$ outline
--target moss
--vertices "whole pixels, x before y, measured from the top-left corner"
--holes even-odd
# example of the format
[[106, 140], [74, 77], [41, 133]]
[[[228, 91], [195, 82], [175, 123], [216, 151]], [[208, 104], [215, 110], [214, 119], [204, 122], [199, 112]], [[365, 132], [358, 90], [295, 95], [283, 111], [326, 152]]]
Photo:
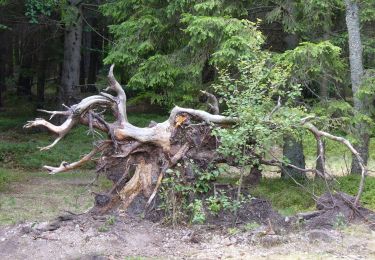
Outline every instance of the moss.
[[[266, 199], [270, 201], [273, 207], [278, 210], [281, 214], [286, 215], [292, 215], [298, 212], [310, 210], [314, 207], [315, 203], [310, 194], [297, 185], [291, 180], [286, 180], [279, 178], [269, 179], [263, 178], [258, 186], [252, 191], [252, 195], [257, 197], [261, 197]], [[322, 193], [324, 186], [319, 182], [305, 182], [306, 189], [318, 195]]]

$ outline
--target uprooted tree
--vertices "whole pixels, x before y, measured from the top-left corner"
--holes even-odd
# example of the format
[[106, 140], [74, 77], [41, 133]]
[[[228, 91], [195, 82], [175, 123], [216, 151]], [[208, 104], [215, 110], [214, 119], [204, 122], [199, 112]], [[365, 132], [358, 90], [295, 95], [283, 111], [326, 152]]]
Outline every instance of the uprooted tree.
[[[126, 110], [126, 96], [125, 92], [114, 76], [113, 71], [114, 65], [112, 65], [108, 76], [109, 86], [104, 90], [114, 92], [116, 96], [105, 92], [85, 98], [77, 104], [67, 107], [65, 111], [53, 111], [39, 110], [45, 113], [51, 114], [51, 118], [57, 115], [65, 116], [66, 120], [59, 126], [40, 118], [28, 122], [24, 128], [43, 126], [58, 136], [52, 144], [41, 148], [41, 150], [48, 150], [58, 143], [75, 125], [80, 124], [88, 126], [91, 131], [100, 131], [106, 133], [109, 138], [95, 142], [93, 150], [78, 161], [73, 163], [63, 162], [58, 167], [44, 166], [50, 174], [54, 174], [74, 169], [95, 158], [97, 165], [97, 171], [105, 173], [107, 178], [113, 181], [113, 186], [108, 192], [96, 194], [94, 212], [98, 214], [104, 213], [121, 205], [126, 209], [138, 195], [143, 195], [147, 200], [145, 207], [148, 207], [156, 195], [163, 178], [167, 174], [169, 169], [177, 167], [187, 176], [192, 174], [191, 163], [204, 170], [210, 164], [222, 162], [236, 163], [233, 157], [224, 155], [218, 152], [218, 148], [221, 142], [220, 137], [212, 133], [216, 129], [235, 129], [240, 123], [241, 118], [230, 116], [223, 116], [218, 114], [218, 102], [212, 94], [203, 92], [207, 97], [212, 113], [188, 108], [174, 107], [166, 121], [161, 123], [151, 122], [149, 126], [144, 128], [137, 127], [128, 122]], [[357, 205], [362, 191], [366, 169], [358, 153], [346, 139], [319, 130], [311, 122], [312, 117], [306, 117], [300, 120], [300, 125], [312, 133], [320, 146], [320, 156], [324, 157], [323, 137], [344, 143], [358, 160], [362, 168], [362, 178], [357, 196], [354, 204]], [[247, 157], [257, 160], [252, 169], [258, 169], [259, 164], [268, 164], [282, 167], [286, 165], [292, 167], [294, 166], [276, 159], [265, 160], [261, 154], [251, 150], [246, 150]], [[111, 123], [106, 121], [102, 112], [106, 109], [110, 109], [116, 119]], [[266, 119], [272, 117], [281, 107], [280, 98], [277, 106], [272, 109]], [[326, 178], [326, 172], [320, 172], [315, 169], [298, 169], [305, 172], [311, 171]], [[99, 154], [99, 158], [94, 157]]]

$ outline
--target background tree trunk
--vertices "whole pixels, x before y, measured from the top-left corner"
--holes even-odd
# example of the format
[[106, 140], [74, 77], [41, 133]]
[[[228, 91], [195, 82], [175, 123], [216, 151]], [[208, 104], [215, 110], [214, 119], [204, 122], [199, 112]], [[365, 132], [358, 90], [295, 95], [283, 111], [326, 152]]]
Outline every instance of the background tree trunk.
[[[350, 70], [352, 87], [354, 107], [355, 110], [361, 113], [368, 113], [368, 99], [358, 99], [357, 94], [360, 89], [364, 70], [363, 71], [362, 51], [363, 53], [360, 32], [360, 25], [359, 10], [357, 2], [353, 0], [345, 0], [346, 10], [346, 22], [349, 40], [349, 54]], [[357, 125], [356, 128], [358, 132], [356, 134], [359, 142], [355, 146], [356, 149], [360, 154], [365, 164], [367, 164], [368, 156], [369, 134], [368, 124], [362, 122]], [[353, 174], [361, 172], [360, 165], [354, 156], [352, 160], [351, 173]]]
[[[64, 34], [64, 57], [62, 69], [61, 82], [61, 88], [59, 92], [59, 96], [60, 102], [69, 105], [76, 103], [75, 98], [78, 96], [79, 90], [77, 87], [79, 84], [80, 75], [80, 71], [82, 36], [82, 12], [80, 6], [75, 6], [77, 9], [77, 16], [75, 22], [66, 28]], [[78, 1], [70, 1], [72, 5], [77, 4]]]
[[26, 48], [26, 49], [22, 55], [20, 67], [20, 71], [18, 80], [17, 89], [17, 95], [22, 96], [27, 96], [31, 97], [31, 91], [33, 80], [32, 66], [33, 62], [33, 58], [31, 52], [31, 48]]
[[[283, 157], [289, 161], [289, 163], [303, 169], [305, 168], [305, 159], [304, 155], [302, 142], [290, 136], [285, 136], [284, 138], [283, 153]], [[299, 179], [305, 179], [306, 177], [305, 173], [289, 167], [283, 167], [281, 174], [281, 178], [291, 178], [291, 177]], [[297, 47], [298, 43], [298, 38], [296, 34], [291, 34], [284, 38], [287, 49], [293, 49]]]
[[44, 104], [44, 96], [45, 90], [46, 76], [47, 62], [47, 58], [46, 51], [42, 50], [40, 54], [40, 59], [38, 63], [37, 80], [37, 107], [39, 108], [43, 108]]
[[[289, 163], [300, 168], [305, 169], [305, 159], [304, 155], [302, 142], [295, 139], [296, 138], [290, 137], [289, 136], [284, 138], [283, 153], [283, 157], [288, 160]], [[303, 179], [307, 178], [305, 173], [292, 168], [287, 166], [284, 166], [281, 173], [281, 177], [286, 179], [290, 178], [299, 179]]]
[[6, 65], [5, 58], [5, 46], [1, 43], [4, 43], [4, 33], [0, 33], [0, 110], [3, 106], [2, 97], [3, 97], [3, 93], [5, 89], [5, 63]]
[[[100, 57], [101, 43], [100, 39], [97, 34], [91, 31], [91, 47], [89, 63], [87, 79], [87, 84], [89, 84], [88, 92], [95, 92], [98, 90], [97, 89], [94, 84], [96, 83], [96, 76], [98, 72]], [[97, 28], [98, 24], [98, 22], [96, 18], [92, 18], [92, 23], [91, 25], [95, 28]]]

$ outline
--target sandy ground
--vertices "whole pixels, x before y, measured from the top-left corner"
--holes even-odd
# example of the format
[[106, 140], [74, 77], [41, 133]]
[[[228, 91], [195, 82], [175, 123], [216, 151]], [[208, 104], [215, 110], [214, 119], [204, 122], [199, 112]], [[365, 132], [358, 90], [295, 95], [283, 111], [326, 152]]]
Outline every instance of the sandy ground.
[[[375, 233], [363, 226], [347, 227], [341, 231], [333, 230], [329, 231], [317, 230], [296, 233], [282, 236], [274, 235], [267, 235], [261, 236], [255, 231], [244, 232], [234, 235], [230, 235], [225, 231], [202, 226], [170, 228], [136, 218], [123, 215], [115, 216], [114, 224], [108, 224], [108, 219], [85, 219], [70, 221], [55, 231], [48, 231], [40, 233], [36, 230], [44, 227], [45, 223], [34, 225], [31, 229], [31, 223], [27, 223], [4, 227], [0, 228], [0, 259], [158, 259], [375, 259]], [[103, 225], [107, 227], [103, 230]]]

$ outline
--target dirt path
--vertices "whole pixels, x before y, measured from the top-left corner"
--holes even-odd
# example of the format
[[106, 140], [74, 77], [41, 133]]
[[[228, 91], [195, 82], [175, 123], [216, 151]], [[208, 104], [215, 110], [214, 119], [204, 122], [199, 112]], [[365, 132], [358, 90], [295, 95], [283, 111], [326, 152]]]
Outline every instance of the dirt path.
[[313, 231], [283, 236], [265, 236], [255, 240], [253, 232], [246, 232], [231, 236], [226, 232], [218, 230], [210, 230], [206, 227], [180, 228], [174, 229], [163, 227], [147, 221], [127, 216], [117, 216], [112, 224], [108, 224], [108, 220], [80, 219], [70, 221], [55, 231], [50, 231], [39, 233], [34, 231], [44, 227], [45, 222], [31, 228], [30, 223], [0, 228], [0, 259], [125, 259], [134, 257], [129, 259], [146, 259], [150, 258], [167, 259], [375, 259], [375, 234], [361, 226], [347, 228], [343, 231]]
[[[27, 221], [13, 225], [6, 225], [0, 226], [0, 259], [150, 259], [309, 259], [375, 259], [375, 233], [364, 226], [353, 226], [331, 231], [319, 230], [282, 235], [264, 235], [264, 226], [251, 231], [229, 232], [219, 227], [199, 226], [171, 228], [147, 221], [134, 216], [130, 216], [120, 212], [112, 216], [96, 219], [86, 215], [81, 215], [72, 220], [61, 222], [61, 227], [56, 230], [41, 232], [49, 227], [45, 221], [60, 214], [65, 208], [77, 212], [82, 211], [87, 208], [92, 197], [86, 189], [86, 185], [92, 178], [91, 174], [79, 176], [69, 175], [57, 178], [32, 178], [26, 183], [16, 185], [10, 190], [0, 195], [1, 208], [0, 216]], [[10, 199], [14, 198], [13, 203], [7, 203]]]

